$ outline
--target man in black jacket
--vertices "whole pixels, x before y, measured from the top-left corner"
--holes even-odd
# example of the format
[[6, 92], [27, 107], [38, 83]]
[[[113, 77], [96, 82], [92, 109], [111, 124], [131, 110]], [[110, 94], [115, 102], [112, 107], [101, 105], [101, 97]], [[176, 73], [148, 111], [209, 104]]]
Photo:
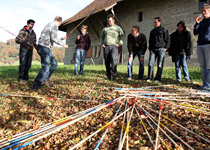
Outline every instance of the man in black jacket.
[[150, 52], [148, 70], [148, 77], [147, 82], [149, 82], [152, 80], [153, 76], [153, 71], [156, 58], [158, 58], [157, 63], [157, 73], [155, 78], [155, 82], [157, 82], [157, 83], [161, 81], [161, 77], [163, 69], [164, 63], [165, 53], [169, 47], [170, 43], [170, 39], [169, 35], [168, 30], [161, 26], [161, 21], [160, 17], [155, 17], [154, 20], [154, 26], [155, 28], [150, 32], [149, 43], [149, 48]]
[[139, 32], [139, 26], [133, 26], [131, 30], [131, 32], [128, 36], [127, 47], [129, 52], [128, 65], [128, 80], [131, 80], [132, 78], [132, 71], [133, 61], [136, 55], [138, 56], [139, 62], [139, 72], [138, 79], [141, 80], [143, 79], [144, 71], [144, 55], [146, 51], [147, 47], [147, 43], [146, 36], [142, 33]]
[[27, 26], [24, 26], [23, 29], [21, 29], [18, 35], [15, 40], [16, 40], [16, 43], [20, 44], [19, 61], [20, 59], [19, 71], [19, 75], [18, 80], [19, 82], [23, 82], [23, 80], [28, 80], [29, 78], [28, 72], [31, 67], [33, 52], [33, 47], [36, 47], [36, 35], [33, 29], [35, 22], [35, 21], [30, 19], [30, 20], [27, 21]]
[[172, 61], [175, 62], [176, 78], [178, 82], [181, 82], [181, 66], [183, 70], [184, 77], [186, 81], [190, 81], [189, 76], [188, 70], [187, 63], [186, 59], [189, 59], [193, 52], [193, 44], [190, 32], [186, 30], [186, 25], [184, 21], [180, 21], [177, 25], [177, 30], [171, 34], [170, 43], [170, 47], [168, 50], [170, 56], [172, 56]]

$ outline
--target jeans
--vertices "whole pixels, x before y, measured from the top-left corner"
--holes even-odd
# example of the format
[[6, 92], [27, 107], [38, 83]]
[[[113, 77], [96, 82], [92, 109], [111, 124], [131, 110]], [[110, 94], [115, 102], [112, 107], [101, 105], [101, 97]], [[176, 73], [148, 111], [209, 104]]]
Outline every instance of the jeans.
[[157, 48], [159, 49], [154, 49], [150, 51], [149, 61], [148, 68], [148, 79], [151, 79], [149, 80], [153, 79], [153, 75], [154, 65], [157, 57], [157, 73], [155, 79], [156, 80], [161, 81], [161, 77], [163, 69], [164, 63], [165, 53], [165, 49], [163, 48]]
[[139, 70], [138, 79], [143, 79], [144, 71], [144, 63], [145, 62], [141, 61], [140, 60], [142, 53], [141, 51], [137, 51], [136, 53], [135, 51], [131, 54], [133, 54], [133, 60], [128, 61], [128, 78], [132, 78], [133, 65], [133, 61], [136, 55], [138, 56], [139, 62]]
[[34, 86], [40, 87], [43, 81], [48, 81], [52, 75], [55, 70], [56, 70], [57, 66], [58, 65], [56, 60], [50, 48], [46, 47], [45, 47], [38, 45], [37, 50], [37, 51], [41, 58], [41, 63], [42, 67], [39, 73], [35, 79], [34, 84]]
[[210, 44], [206, 44], [208, 45], [198, 45], [197, 48], [197, 54], [200, 66], [202, 69], [203, 81], [203, 85], [201, 86], [205, 89], [210, 89]]
[[76, 49], [75, 52], [75, 71], [74, 71], [76, 76], [77, 74], [78, 76], [78, 71], [79, 61], [80, 63], [80, 70], [79, 75], [82, 75], [83, 73], [84, 66], [85, 62], [86, 54], [87, 56], [87, 51], [86, 51], [82, 49]]
[[[106, 68], [107, 76], [109, 78], [111, 78], [112, 75], [115, 79], [117, 73], [117, 69], [118, 57], [119, 53], [118, 51], [118, 47], [114, 45], [110, 46], [106, 46], [104, 49], [104, 56]], [[110, 65], [111, 63], [111, 67]]]
[[20, 63], [19, 68], [19, 75], [18, 79], [28, 80], [29, 78], [28, 72], [31, 67], [33, 52], [33, 50], [30, 50], [20, 49], [19, 58]]
[[186, 59], [186, 54], [177, 54], [175, 57], [175, 65], [176, 75], [176, 79], [179, 81], [181, 81], [181, 66], [183, 70], [184, 78], [187, 80], [189, 80], [189, 76], [187, 64]]

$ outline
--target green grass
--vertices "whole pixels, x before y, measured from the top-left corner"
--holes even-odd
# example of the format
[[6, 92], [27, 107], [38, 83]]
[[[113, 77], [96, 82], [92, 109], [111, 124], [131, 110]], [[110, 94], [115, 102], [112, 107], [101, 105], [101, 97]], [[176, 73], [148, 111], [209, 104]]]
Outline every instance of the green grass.
[[[101, 65], [85, 65], [84, 74], [85, 75], [81, 77], [83, 78], [92, 79], [101, 78], [105, 78], [105, 74], [106, 74], [105, 70], [105, 66]], [[138, 66], [134, 66], [133, 71], [133, 80], [131, 81], [127, 81], [127, 66], [125, 65], [118, 65], [118, 69], [117, 67], [118, 72], [117, 76], [118, 78], [117, 82], [120, 83], [126, 84], [131, 83], [138, 83], [141, 81], [136, 80], [138, 76]], [[5, 80], [16, 80], [18, 76], [18, 66], [13, 65], [11, 66], [0, 66], [0, 78], [4, 79]], [[65, 65], [59, 64], [58, 67], [53, 75], [59, 77], [59, 79], [58, 80], [67, 78], [72, 77], [70, 78], [75, 78], [74, 71], [74, 65]], [[169, 68], [164, 68], [162, 76], [162, 82], [163, 84], [167, 84], [176, 83], [175, 69], [172, 67], [167, 67]], [[189, 68], [189, 71], [190, 77], [192, 81], [201, 82], [202, 78], [201, 69], [197, 67], [193, 67], [195, 68]], [[41, 65], [32, 65], [32, 67], [30, 71], [30, 80], [33, 80], [36, 76], [41, 68]], [[148, 69], [149, 68], [145, 67], [144, 78], [145, 80], [147, 77], [147, 73]], [[154, 70], [154, 75], [156, 72], [156, 67]]]

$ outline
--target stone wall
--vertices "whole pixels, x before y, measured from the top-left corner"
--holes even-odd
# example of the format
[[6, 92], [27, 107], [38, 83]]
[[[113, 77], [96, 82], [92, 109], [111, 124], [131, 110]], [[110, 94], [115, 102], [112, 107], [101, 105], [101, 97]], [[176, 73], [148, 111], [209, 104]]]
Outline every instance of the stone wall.
[[[140, 25], [140, 32], [144, 33], [149, 40], [149, 34], [153, 27], [153, 18], [157, 16], [161, 17], [162, 21], [162, 25], [171, 33], [176, 30], [176, 25], [178, 21], [183, 20], [187, 23], [188, 29], [192, 33], [193, 29], [194, 23], [195, 23], [194, 19], [198, 13], [198, 3], [194, 0], [195, 1], [189, 0], [149, 0], [151, 1], [145, 0], [126, 0], [128, 1], [119, 2], [114, 8], [114, 10], [122, 27], [125, 32], [125, 35], [123, 47], [123, 64], [126, 65], [128, 57], [127, 44], [127, 36], [130, 32], [132, 25]], [[93, 46], [100, 45], [100, 41], [98, 36], [96, 33], [100, 34], [102, 29], [102, 25], [106, 20], [106, 12], [101, 12], [92, 16], [86, 21], [83, 23], [88, 25], [89, 27], [88, 31], [91, 37], [92, 43]], [[75, 31], [67, 40], [67, 42], [70, 47], [66, 49], [65, 58], [65, 64], [69, 64], [73, 56], [72, 55], [74, 51], [75, 46], [74, 42], [77, 35], [79, 31]], [[192, 36], [194, 43], [194, 53], [191, 60], [188, 64], [190, 66], [198, 66], [198, 63], [196, 53], [196, 37], [192, 34]], [[175, 66], [171, 61], [171, 57], [167, 56], [166, 55], [165, 66]], [[102, 64], [104, 59], [100, 58], [94, 58], [94, 62], [97, 64]], [[138, 18], [139, 12], [143, 12], [143, 21], [139, 23]], [[145, 57], [145, 65], [148, 65], [149, 51], [147, 50]], [[70, 32], [75, 26], [74, 24], [69, 24], [67, 32]], [[86, 59], [86, 64], [92, 64], [92, 61], [90, 59]], [[139, 60], [135, 59], [135, 64], [137, 64]], [[95, 27], [95, 31], [94, 29], [93, 25]]]

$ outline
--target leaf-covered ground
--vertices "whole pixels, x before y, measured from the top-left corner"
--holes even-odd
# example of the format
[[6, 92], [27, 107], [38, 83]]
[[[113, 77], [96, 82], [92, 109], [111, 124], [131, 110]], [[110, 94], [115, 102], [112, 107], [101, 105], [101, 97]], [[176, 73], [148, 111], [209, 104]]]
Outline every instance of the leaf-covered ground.
[[[37, 91], [30, 90], [33, 82], [41, 66], [33, 66], [30, 72], [30, 79], [28, 82], [20, 83], [17, 82], [18, 66], [0, 66], [0, 94], [9, 94], [0, 96], [0, 140], [6, 138], [10, 138], [15, 134], [31, 129], [35, 129], [40, 126], [76, 113], [103, 103], [121, 96], [122, 92], [113, 90], [118, 87], [128, 88], [136, 86], [140, 87], [170, 85], [167, 89], [173, 89], [178, 96], [181, 92], [175, 91], [183, 88], [187, 90], [192, 89], [198, 89], [201, 82], [201, 72], [199, 68], [189, 68], [191, 82], [185, 82], [178, 84], [175, 78], [175, 68], [164, 68], [162, 79], [162, 84], [148, 83], [144, 80], [142, 81], [137, 80], [138, 67], [134, 66], [134, 79], [130, 81], [127, 80], [127, 66], [118, 66], [118, 76], [117, 81], [109, 81], [105, 79], [105, 66], [85, 66], [84, 76], [74, 77], [73, 70], [74, 65], [68, 66], [59, 66], [53, 75], [50, 81], [55, 85], [51, 88], [43, 87]], [[24, 148], [25, 149], [68, 149], [100, 128], [112, 119], [120, 104], [121, 103], [117, 103], [79, 121], [74, 124]], [[182, 107], [177, 108], [173, 105], [163, 105], [163, 114], [181, 124], [185, 127], [210, 140], [210, 122], [209, 115], [198, 112], [191, 111]], [[152, 149], [152, 146], [144, 129], [140, 122], [138, 115], [134, 113], [130, 123], [129, 134], [129, 149]], [[191, 146], [195, 149], [210, 149], [210, 145], [206, 142], [164, 119], [162, 119], [163, 123]], [[100, 146], [100, 149], [117, 149], [120, 136], [123, 116], [113, 123], [108, 133]], [[159, 110], [159, 103], [157, 102], [136, 98], [138, 104], [151, 113], [154, 117], [158, 118], [158, 115], [142, 106], [144, 105], [157, 111]], [[81, 145], [79, 149], [94, 149], [104, 132], [104, 130]], [[210, 106], [202, 104], [194, 104], [190, 103], [190, 105], [209, 113]], [[155, 140], [155, 133], [146, 121], [146, 119], [143, 119], [147, 129], [154, 143]], [[161, 133], [160, 135], [170, 149], [175, 149], [174, 145], [166, 136]], [[209, 98], [203, 97], [196, 98], [187, 94], [184, 99], [203, 101], [210, 101]], [[169, 134], [179, 146], [177, 149], [186, 148], [181, 142]], [[157, 88], [148, 91], [158, 92], [162, 88]], [[161, 143], [159, 149], [166, 149], [166, 147]], [[145, 68], [145, 80], [147, 74], [147, 68]], [[124, 105], [120, 112], [121, 114], [124, 110]], [[77, 101], [87, 99], [87, 101]]]

